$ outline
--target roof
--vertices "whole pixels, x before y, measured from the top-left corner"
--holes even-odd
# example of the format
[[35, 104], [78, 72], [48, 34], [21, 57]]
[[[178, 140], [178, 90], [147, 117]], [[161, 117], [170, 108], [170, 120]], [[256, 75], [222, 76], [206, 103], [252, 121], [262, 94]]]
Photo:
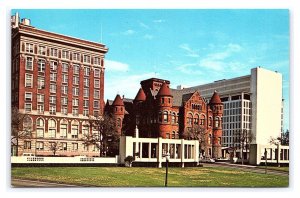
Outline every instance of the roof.
[[157, 96], [172, 96], [170, 90], [170, 89], [167, 83], [163, 83], [158, 93], [157, 92]]
[[216, 92], [218, 91], [215, 91], [210, 101], [210, 104], [222, 104], [222, 102], [218, 93]]
[[121, 98], [119, 94], [118, 93], [115, 99], [112, 104], [114, 106], [124, 106], [123, 100]]
[[134, 100], [137, 101], [145, 101], [146, 100], [146, 96], [142, 88], [140, 88]]

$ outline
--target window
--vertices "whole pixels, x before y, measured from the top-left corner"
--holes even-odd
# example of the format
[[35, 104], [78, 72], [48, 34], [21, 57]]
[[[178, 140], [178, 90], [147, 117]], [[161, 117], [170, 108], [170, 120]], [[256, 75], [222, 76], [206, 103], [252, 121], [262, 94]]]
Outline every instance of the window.
[[63, 74], [62, 77], [62, 83], [68, 83], [68, 75], [67, 74]]
[[37, 133], [37, 137], [44, 137], [44, 120], [42, 118], [38, 118], [36, 122]]
[[27, 74], [26, 72], [25, 77], [25, 87], [30, 87], [31, 89], [33, 82], [33, 75], [31, 74]]
[[84, 85], [85, 87], [89, 87], [89, 78], [84, 78]]
[[39, 114], [43, 114], [44, 112], [44, 104], [38, 104], [37, 106], [37, 110]]
[[49, 99], [50, 104], [56, 104], [56, 96], [50, 96]]
[[68, 113], [67, 107], [63, 106], [61, 109], [61, 112], [63, 115], [67, 115]]
[[95, 99], [94, 104], [94, 108], [97, 109], [99, 108], [99, 101], [96, 101]]
[[84, 107], [88, 107], [89, 105], [89, 100], [84, 100], [83, 103], [84, 101], [83, 105]]
[[78, 53], [73, 53], [73, 60], [76, 61], [80, 61], [80, 54]]
[[25, 103], [25, 112], [31, 112], [32, 108], [32, 104], [30, 103]]
[[84, 74], [85, 76], [89, 76], [90, 74], [90, 68], [86, 67], [84, 67]]
[[55, 48], [50, 48], [50, 56], [57, 57], [58, 55], [58, 50]]
[[192, 125], [193, 115], [190, 113], [189, 112], [187, 119], [187, 124]]
[[88, 135], [89, 133], [89, 125], [85, 123], [82, 125], [82, 134], [84, 135]]
[[195, 115], [194, 120], [194, 124], [198, 125], [199, 123], [199, 115]]
[[94, 64], [96, 65], [100, 65], [100, 58], [98, 57], [94, 57]]
[[38, 72], [45, 72], [45, 60], [41, 59], [39, 59], [38, 62]]
[[88, 109], [84, 109], [83, 112], [83, 116], [89, 116], [89, 110]]
[[78, 138], [78, 131], [79, 127], [77, 122], [76, 122], [72, 124], [72, 128], [71, 133], [72, 138]]
[[74, 85], [78, 85], [79, 83], [79, 76], [73, 76], [73, 83]]
[[66, 63], [62, 63], [62, 72], [68, 72], [68, 64]]
[[73, 93], [73, 96], [78, 96], [79, 94], [79, 88], [77, 87], [73, 87], [73, 91], [72, 89]]
[[94, 77], [96, 77], [100, 78], [100, 70], [98, 69], [94, 69]]
[[60, 125], [60, 137], [62, 138], [66, 138], [67, 136], [67, 125], [68, 127], [67, 122], [66, 120], [62, 120], [61, 124]]
[[96, 88], [100, 88], [100, 80], [99, 79], [95, 79], [94, 82], [94, 87]]
[[117, 120], [117, 127], [121, 127], [121, 119], [119, 117]]
[[100, 91], [98, 90], [94, 90], [94, 98], [99, 99], [100, 97]]
[[32, 72], [33, 68], [33, 58], [31, 57], [27, 57], [26, 60], [26, 65], [25, 69], [27, 70], [31, 70]]
[[55, 120], [51, 119], [49, 119], [48, 124], [48, 137], [50, 138], [54, 138], [56, 133], [56, 124]]
[[56, 84], [50, 84], [50, 93], [56, 93]]
[[44, 150], [44, 143], [42, 142], [36, 142], [36, 149], [39, 150]]
[[33, 44], [26, 43], [26, 52], [31, 53], [33, 53]]
[[164, 111], [163, 114], [163, 122], [168, 122], [168, 112]]
[[44, 46], [39, 46], [39, 51], [37, 52], [41, 55], [46, 55], [46, 47]]
[[52, 105], [50, 105], [49, 110], [49, 112], [51, 115], [55, 115], [56, 113], [56, 106]]
[[31, 149], [31, 141], [24, 141], [24, 149]]
[[175, 131], [173, 131], [172, 134], [172, 139], [175, 139]]
[[68, 86], [62, 86], [61, 88], [62, 90], [62, 94], [68, 94]]
[[67, 143], [66, 142], [62, 142], [61, 144], [61, 148], [63, 151], [67, 151]]
[[90, 56], [88, 55], [83, 55], [83, 62], [86, 63], [90, 63]]
[[83, 90], [84, 94], [84, 97], [89, 97], [89, 89], [85, 89]]
[[30, 92], [25, 92], [25, 101], [29, 101], [27, 102], [32, 101], [32, 93]]
[[205, 125], [205, 116], [203, 115], [201, 115], [200, 121], [200, 125]]
[[212, 124], [212, 117], [209, 117], [209, 126], [213, 125]]
[[94, 113], [94, 117], [98, 117], [99, 115], [99, 111], [95, 110]]
[[61, 100], [62, 105], [67, 105], [68, 103], [68, 98], [64, 97], [62, 97]]
[[78, 116], [78, 108], [73, 108], [72, 111], [73, 116]]
[[37, 102], [44, 103], [44, 95], [42, 94], [38, 94], [37, 97]]
[[62, 58], [65, 59], [69, 59], [69, 51], [65, 50], [62, 50]]
[[79, 65], [74, 65], [73, 68], [73, 74], [79, 74], [79, 69], [80, 69]]
[[38, 89], [44, 89], [45, 87], [45, 78], [41, 76], [38, 76]]
[[72, 101], [72, 105], [74, 106], [78, 106], [79, 100], [76, 98], [75, 97]]
[[50, 70], [55, 71], [57, 70], [57, 62], [55, 61], [51, 61], [50, 64]]
[[78, 149], [78, 143], [72, 143], [72, 149], [73, 151], [77, 151]]
[[50, 73], [50, 81], [56, 82], [57, 80], [57, 73]]
[[172, 124], [175, 124], [176, 122], [176, 114], [174, 113], [172, 113], [172, 117], [171, 120]]
[[220, 124], [220, 119], [221, 118], [217, 117], [215, 119], [215, 127], [218, 128]]

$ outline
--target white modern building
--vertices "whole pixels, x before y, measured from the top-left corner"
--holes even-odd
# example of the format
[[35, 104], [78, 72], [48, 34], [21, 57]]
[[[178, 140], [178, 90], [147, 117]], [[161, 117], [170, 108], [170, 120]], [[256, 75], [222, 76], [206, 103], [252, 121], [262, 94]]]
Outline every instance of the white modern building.
[[[268, 145], [271, 137], [280, 137], [282, 130], [282, 111], [283, 107], [282, 88], [282, 74], [259, 67], [251, 69], [251, 75], [242, 76], [236, 78], [219, 80], [212, 83], [197, 86], [183, 89], [175, 89], [171, 91], [189, 93], [198, 90], [203, 97], [208, 98], [216, 90], [217, 90], [224, 104], [223, 125], [223, 129], [222, 144], [224, 157], [226, 157], [226, 152], [232, 148], [236, 148], [240, 145], [236, 142], [237, 134], [242, 131], [247, 131], [248, 136], [252, 136], [251, 144], [256, 145]], [[249, 155], [245, 154], [244, 157], [248, 159]], [[246, 148], [245, 153], [250, 149]], [[238, 148], [237, 152], [240, 152]]]

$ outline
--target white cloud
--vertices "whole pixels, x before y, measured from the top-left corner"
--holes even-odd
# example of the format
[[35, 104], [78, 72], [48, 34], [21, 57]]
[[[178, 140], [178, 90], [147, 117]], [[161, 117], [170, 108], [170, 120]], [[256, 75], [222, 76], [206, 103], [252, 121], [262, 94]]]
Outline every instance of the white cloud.
[[150, 29], [151, 28], [147, 25], [141, 22], [140, 21], [139, 25], [144, 28], [146, 29]]
[[115, 98], [116, 94], [125, 95], [125, 98], [130, 98], [134, 99], [140, 87], [140, 81], [157, 76], [158, 76], [156, 72], [156, 75], [153, 71], [149, 73], [140, 74], [126, 75], [120, 75], [116, 76], [116, 75], [110, 77], [106, 75], [105, 84], [105, 98], [113, 100]]
[[153, 35], [147, 34], [146, 35], [145, 34], [143, 38], [149, 40], [153, 39]]
[[129, 70], [129, 65], [125, 63], [120, 62], [111, 60], [106, 60], [105, 63], [105, 67], [107, 71], [113, 71], [124, 72]]
[[162, 23], [166, 21], [162, 19], [161, 19], [157, 19], [152, 21], [155, 23]]
[[135, 33], [135, 31], [130, 29], [128, 30], [127, 30], [121, 33], [124, 35], [131, 35]]
[[184, 50], [185, 50], [187, 54], [185, 55], [187, 56], [196, 58], [200, 56], [199, 55], [196, 50], [191, 49], [189, 45], [187, 44], [181, 44], [179, 47]]

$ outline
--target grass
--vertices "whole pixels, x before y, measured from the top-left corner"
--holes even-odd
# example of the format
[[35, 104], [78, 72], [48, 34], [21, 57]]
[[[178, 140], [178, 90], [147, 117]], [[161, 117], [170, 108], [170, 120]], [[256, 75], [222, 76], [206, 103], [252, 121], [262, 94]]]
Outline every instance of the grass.
[[[267, 166], [267, 169], [270, 170], [278, 170], [282, 171], [289, 172], [289, 167], [281, 167], [271, 166]], [[265, 166], [259, 166], [259, 168], [261, 168], [265, 169]]]
[[[20, 167], [12, 168], [12, 178], [29, 179], [81, 185], [88, 186], [111, 187], [163, 187], [165, 180], [165, 168], [149, 168], [133, 167], [129, 168], [125, 167]], [[251, 173], [246, 171], [229, 168], [213, 167], [174, 168], [169, 168], [168, 181], [168, 186], [171, 187], [288, 187], [288, 176], [280, 176], [268, 174]]]

